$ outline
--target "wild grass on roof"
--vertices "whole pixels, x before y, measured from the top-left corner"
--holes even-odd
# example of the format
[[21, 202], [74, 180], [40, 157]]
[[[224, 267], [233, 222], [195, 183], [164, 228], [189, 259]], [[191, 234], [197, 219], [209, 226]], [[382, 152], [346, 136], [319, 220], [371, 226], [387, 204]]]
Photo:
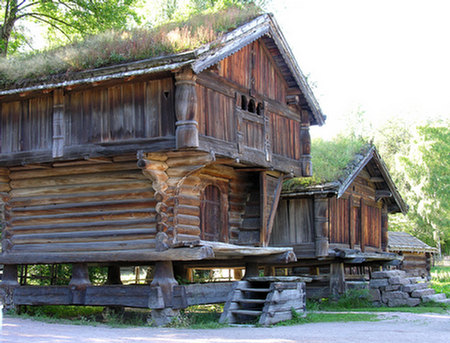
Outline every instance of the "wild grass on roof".
[[286, 180], [283, 186], [283, 190], [287, 192], [291, 191], [300, 190], [312, 185], [325, 183], [335, 181], [340, 181], [347, 176], [354, 168], [353, 162], [360, 160], [361, 154], [365, 154], [370, 146], [368, 143], [360, 139], [342, 136], [338, 136], [337, 138], [327, 141], [319, 138], [313, 139], [311, 149], [313, 172], [313, 177], [307, 178], [303, 177]]
[[152, 29], [139, 28], [123, 32], [111, 31], [89, 37], [62, 47], [26, 56], [0, 60], [0, 87], [11, 87], [51, 79], [52, 75], [75, 72], [95, 68], [144, 59], [178, 53], [195, 49], [218, 38], [224, 33], [239, 26], [260, 14], [260, 10], [255, 6], [251, 5], [244, 8], [234, 6], [211, 13], [212, 12], [194, 15], [183, 21], [170, 22]]

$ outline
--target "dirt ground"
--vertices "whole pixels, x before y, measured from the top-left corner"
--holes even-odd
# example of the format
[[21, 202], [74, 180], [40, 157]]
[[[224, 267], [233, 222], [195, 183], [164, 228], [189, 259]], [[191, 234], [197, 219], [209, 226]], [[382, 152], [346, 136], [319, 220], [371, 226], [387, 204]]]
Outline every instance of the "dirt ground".
[[319, 343], [331, 342], [336, 343], [350, 343], [354, 342], [373, 343], [405, 342], [412, 343], [435, 342], [450, 342], [450, 315], [432, 314], [389, 313], [391, 314], [380, 314], [384, 319], [376, 322], [318, 323], [284, 327], [263, 328], [235, 327], [211, 330], [188, 330], [144, 327], [134, 328], [114, 328], [103, 326], [89, 326], [52, 324], [26, 319], [4, 317], [1, 329], [1, 342], [40, 343], [66, 343], [70, 342], [83, 343], [117, 343], [122, 342], [151, 343], [180, 343], [184, 342], [195, 343], [288, 343], [298, 342]]

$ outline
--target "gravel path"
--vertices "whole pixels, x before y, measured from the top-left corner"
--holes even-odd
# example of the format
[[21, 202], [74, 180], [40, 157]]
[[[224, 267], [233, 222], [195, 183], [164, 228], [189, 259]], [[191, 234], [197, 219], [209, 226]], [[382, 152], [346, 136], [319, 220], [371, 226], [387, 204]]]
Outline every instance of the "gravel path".
[[121, 342], [142, 343], [180, 343], [184, 342], [195, 343], [290, 343], [297, 342], [320, 343], [330, 342], [337, 343], [350, 343], [354, 342], [375, 343], [406, 342], [410, 343], [439, 342], [450, 342], [450, 315], [430, 314], [387, 313], [379, 315], [384, 319], [378, 322], [320, 323], [308, 324], [286, 327], [263, 328], [235, 327], [211, 330], [189, 330], [142, 327], [143, 328], [112, 328], [104, 326], [87, 326], [52, 324], [26, 319], [4, 317], [1, 334], [1, 342], [40, 343], [66, 343], [70, 342], [83, 343], [117, 343]]

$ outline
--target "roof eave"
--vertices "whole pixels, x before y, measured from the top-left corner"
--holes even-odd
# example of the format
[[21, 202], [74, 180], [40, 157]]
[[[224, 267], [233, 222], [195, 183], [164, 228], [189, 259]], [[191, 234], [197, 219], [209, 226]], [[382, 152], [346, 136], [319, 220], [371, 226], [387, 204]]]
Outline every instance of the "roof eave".
[[192, 65], [192, 69], [197, 74], [238, 51], [247, 45], [265, 35], [269, 35], [274, 41], [291, 73], [296, 81], [297, 85], [304, 96], [314, 119], [313, 123], [321, 126], [325, 123], [325, 118], [315, 97], [295, 59], [293, 54], [284, 37], [277, 23], [272, 14], [264, 14], [226, 34], [220, 39], [197, 49], [198, 58]]

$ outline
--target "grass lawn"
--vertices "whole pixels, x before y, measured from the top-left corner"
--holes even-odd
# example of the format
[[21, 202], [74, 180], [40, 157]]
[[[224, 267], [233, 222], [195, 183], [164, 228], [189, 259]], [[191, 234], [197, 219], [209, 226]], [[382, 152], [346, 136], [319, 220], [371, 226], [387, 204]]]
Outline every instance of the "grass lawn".
[[432, 288], [438, 293], [445, 293], [448, 299], [449, 297], [450, 299], [450, 266], [437, 266], [431, 268], [431, 277], [432, 275], [431, 284]]

